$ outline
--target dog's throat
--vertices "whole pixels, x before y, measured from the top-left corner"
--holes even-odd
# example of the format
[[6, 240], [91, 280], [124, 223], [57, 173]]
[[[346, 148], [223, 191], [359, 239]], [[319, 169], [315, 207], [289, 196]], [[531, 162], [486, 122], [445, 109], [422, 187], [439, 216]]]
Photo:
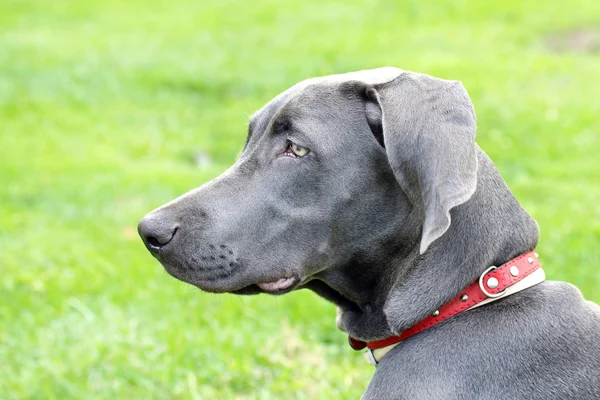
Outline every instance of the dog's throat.
[[360, 310], [359, 305], [325, 283], [325, 282], [315, 279], [305, 284], [304, 287], [313, 291], [318, 295], [335, 304], [345, 309], [354, 310]]

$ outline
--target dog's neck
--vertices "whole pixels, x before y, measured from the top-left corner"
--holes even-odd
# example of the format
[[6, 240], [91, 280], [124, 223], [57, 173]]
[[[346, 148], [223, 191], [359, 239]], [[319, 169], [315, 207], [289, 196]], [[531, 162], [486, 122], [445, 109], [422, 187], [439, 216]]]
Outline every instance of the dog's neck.
[[[523, 209], [504, 182], [496, 168], [484, 152], [477, 148], [479, 164], [478, 185], [476, 192], [469, 200], [451, 211], [452, 223], [447, 232], [433, 243], [423, 255], [419, 255], [419, 234], [404, 220], [396, 237], [404, 238], [404, 247], [394, 246], [394, 254], [381, 254], [370, 258], [388, 262], [367, 266], [360, 262], [329, 272], [324, 278], [324, 283], [314, 283], [311, 289], [344, 308], [367, 309], [386, 318], [392, 334], [397, 334], [413, 325], [447, 302], [475, 280], [490, 265], [499, 265], [520, 254], [535, 248], [539, 235], [537, 224]], [[406, 229], [413, 229], [412, 236]]]

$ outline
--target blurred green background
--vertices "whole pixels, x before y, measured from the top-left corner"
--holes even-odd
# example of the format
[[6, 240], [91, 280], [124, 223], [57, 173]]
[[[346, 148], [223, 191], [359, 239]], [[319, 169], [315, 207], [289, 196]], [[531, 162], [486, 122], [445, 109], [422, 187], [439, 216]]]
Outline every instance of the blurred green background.
[[550, 278], [575, 283], [588, 299], [600, 302], [600, 2], [596, 0], [472, 2], [376, 1], [138, 1], [21, 1], [0, 1], [0, 398], [71, 399], [354, 399], [363, 392], [374, 370], [347, 346], [345, 335], [335, 330], [335, 308], [307, 291], [280, 297], [239, 297], [207, 294], [169, 277], [144, 248], [134, 229], [144, 213], [217, 175], [233, 162], [244, 142], [248, 115], [289, 86], [307, 77], [391, 65], [464, 82], [478, 113], [478, 143], [493, 159], [517, 197], [540, 224], [542, 235], [538, 249]]

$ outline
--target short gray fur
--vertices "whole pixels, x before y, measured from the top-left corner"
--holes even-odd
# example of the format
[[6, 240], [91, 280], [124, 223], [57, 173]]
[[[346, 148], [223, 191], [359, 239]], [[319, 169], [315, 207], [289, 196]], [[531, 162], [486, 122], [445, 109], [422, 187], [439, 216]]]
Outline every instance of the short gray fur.
[[[150, 213], [140, 222], [139, 231], [149, 248], [171, 275], [207, 291], [252, 294], [263, 292], [256, 284], [293, 276], [297, 282], [295, 289], [308, 288], [342, 308], [341, 327], [359, 340], [374, 340], [397, 334], [433, 312], [475, 280], [489, 265], [498, 265], [538, 245], [538, 226], [519, 204], [486, 154], [475, 143], [476, 120], [471, 101], [461, 84], [389, 67], [304, 81], [280, 94], [252, 117], [247, 142], [238, 161], [221, 176]], [[560, 282], [545, 282], [507, 298], [458, 315], [401, 343], [381, 361], [363, 399], [600, 399], [600, 307], [584, 300], [575, 286]], [[300, 158], [281, 156], [290, 141], [311, 149], [307, 156]], [[152, 246], [149, 238], [156, 238], [161, 246]]]

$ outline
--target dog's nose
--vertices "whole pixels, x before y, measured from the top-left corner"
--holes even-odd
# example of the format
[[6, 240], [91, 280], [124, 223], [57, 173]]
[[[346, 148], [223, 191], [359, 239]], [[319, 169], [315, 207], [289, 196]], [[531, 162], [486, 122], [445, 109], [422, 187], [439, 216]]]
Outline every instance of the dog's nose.
[[177, 226], [175, 222], [165, 217], [151, 213], [143, 218], [138, 225], [138, 232], [144, 242], [150, 251], [154, 253], [172, 241], [177, 231]]

